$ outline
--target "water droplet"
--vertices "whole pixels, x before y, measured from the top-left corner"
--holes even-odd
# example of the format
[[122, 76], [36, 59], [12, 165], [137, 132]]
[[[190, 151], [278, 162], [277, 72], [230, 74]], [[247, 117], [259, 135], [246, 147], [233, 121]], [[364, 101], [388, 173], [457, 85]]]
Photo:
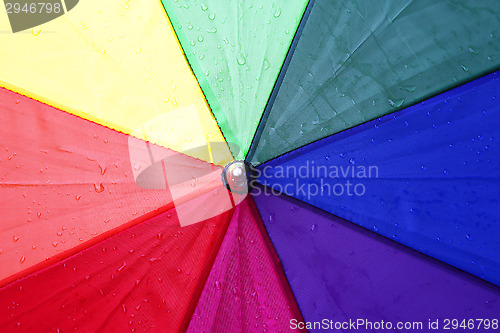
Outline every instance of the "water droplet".
[[469, 68], [467, 66], [463, 65], [460, 67], [462, 68], [464, 72], [469, 72]]
[[214, 13], [210, 13], [208, 16], [208, 17], [210, 20], [214, 20], [215, 18], [215, 14]]
[[471, 240], [472, 238], [470, 234], [467, 234], [466, 237], [467, 240]]
[[205, 30], [209, 33], [216, 33], [217, 32], [217, 28], [214, 27], [210, 29]]
[[448, 175], [448, 170], [446, 169], [444, 169], [443, 172], [444, 175]]
[[76, 197], [75, 195], [75, 198], [77, 201], [81, 199], [81, 195], [77, 195]]
[[393, 107], [397, 108], [401, 107], [404, 102], [404, 99], [389, 99], [389, 104]]
[[204, 40], [204, 37], [200, 35], [198, 38], [198, 41], [201, 42]]
[[237, 62], [239, 65], [243, 65], [246, 64], [246, 60], [245, 56], [241, 53], [239, 54], [238, 54], [237, 58]]
[[19, 241], [20, 238], [17, 236], [13, 236], [13, 241], [15, 242]]
[[117, 270], [117, 273], [121, 272], [126, 266], [126, 262], [122, 262], [124, 263], [118, 268], [117, 268], [116, 272]]
[[281, 17], [280, 16], [282, 12], [281, 8], [279, 7], [278, 6], [273, 15], [275, 18]]
[[266, 59], [265, 58], [263, 63], [264, 65], [264, 70], [267, 70], [271, 67], [269, 61]]
[[269, 223], [271, 224], [275, 222], [276, 221], [276, 217], [274, 213], [271, 213], [268, 218]]
[[94, 184], [94, 188], [95, 192], [100, 193], [102, 193], [105, 189], [102, 183], [98, 184], [100, 185]]
[[207, 6], [204, 4], [202, 4], [201, 7], [202, 10], [204, 11], [208, 10], [208, 6]]
[[417, 88], [417, 86], [413, 85], [409, 85], [407, 86], [403, 86], [402, 88], [404, 91], [411, 92], [415, 91]]
[[418, 216], [420, 216], [420, 214], [419, 210], [415, 209], [416, 208], [412, 208], [411, 207], [410, 212]]
[[426, 170], [426, 166], [425, 165], [421, 165], [421, 169], [425, 171]]
[[318, 225], [317, 224], [313, 224], [311, 228], [312, 233], [313, 232], [317, 232], [318, 230]]
[[25, 256], [22, 256], [20, 259], [20, 263], [24, 263], [26, 259]]
[[33, 27], [32, 31], [32, 35], [36, 37], [37, 36], [39, 36], [42, 31], [42, 29], [37, 29], [36, 31]]
[[220, 290], [221, 289], [221, 285], [219, 281], [217, 279], [214, 284], [217, 290]]

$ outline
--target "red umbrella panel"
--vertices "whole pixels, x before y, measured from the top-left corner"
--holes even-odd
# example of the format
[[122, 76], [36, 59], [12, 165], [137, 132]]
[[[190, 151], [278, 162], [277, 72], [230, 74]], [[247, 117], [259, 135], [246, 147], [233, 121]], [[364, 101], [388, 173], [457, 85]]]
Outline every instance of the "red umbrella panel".
[[321, 0], [233, 1], [75, 1], [63, 0], [44, 5], [30, 1], [5, 1], [7, 14], [0, 13], [0, 225], [0, 332], [214, 332], [377, 331], [381, 321], [398, 330], [441, 331], [447, 319], [451, 328], [466, 327], [478, 332], [497, 331], [500, 310], [499, 271], [499, 183], [498, 126], [500, 6], [497, 0], [479, 4], [462, 1], [348, 1], [344, 3]]

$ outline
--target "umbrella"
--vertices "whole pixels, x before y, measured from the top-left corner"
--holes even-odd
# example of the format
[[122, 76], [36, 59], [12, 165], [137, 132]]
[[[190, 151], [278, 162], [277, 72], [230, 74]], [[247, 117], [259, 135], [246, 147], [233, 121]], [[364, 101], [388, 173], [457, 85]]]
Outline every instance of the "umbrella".
[[69, 332], [235, 332], [338, 331], [353, 332], [470, 329], [477, 332], [498, 330], [500, 299], [499, 153], [498, 146], [500, 75], [500, 3], [496, 1], [324, 1], [105, 1], [49, 1], [43, 7], [33, 1], [5, 1], [6, 14], [1, 14], [0, 103], [0, 213], [0, 328], [6, 332]]

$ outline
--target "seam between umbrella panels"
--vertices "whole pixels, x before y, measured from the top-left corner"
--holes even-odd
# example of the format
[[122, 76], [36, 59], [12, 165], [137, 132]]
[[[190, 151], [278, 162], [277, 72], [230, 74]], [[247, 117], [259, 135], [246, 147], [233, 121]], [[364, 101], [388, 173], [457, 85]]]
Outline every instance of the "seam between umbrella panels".
[[[136, 283], [130, 287], [130, 289], [120, 298], [120, 302], [110, 311], [108, 315], [104, 318], [96, 331], [97, 332], [102, 332], [103, 329], [108, 322], [108, 319], [112, 317], [124, 302], [135, 289], [134, 286], [138, 285]], [[159, 244], [154, 245], [146, 255], [151, 255], [154, 251], [160, 249], [161, 251], [161, 243], [157, 243]], [[139, 280], [139, 285], [143, 280], [149, 272], [147, 268], [144, 273], [142, 275]]]
[[[141, 221], [115, 234], [109, 236], [104, 239], [81, 250], [69, 256], [58, 262], [59, 263], [64, 262], [73, 257], [77, 256], [93, 247], [98, 244], [141, 223]], [[116, 311], [123, 303], [123, 300], [125, 300], [135, 288], [131, 288], [126, 294], [121, 297], [119, 304], [115, 307], [109, 313], [99, 326], [98, 331], [99, 331], [103, 328], [107, 321]], [[192, 294], [192, 300], [196, 298], [198, 299], [194, 305], [193, 311], [189, 316], [189, 321], [182, 321], [183, 323], [180, 327], [184, 328], [180, 331], [186, 331], [192, 318], [193, 314], [202, 292], [204, 288], [203, 288], [199, 295]], [[235, 207], [229, 218], [224, 231], [220, 238], [221, 240], [219, 247], [219, 249], [221, 245], [227, 231], [229, 224], [233, 218], [236, 207]], [[201, 285], [205, 286], [209, 275], [212, 269], [218, 250], [217, 251], [208, 270], [208, 274], [206, 274], [206, 277]], [[45, 271], [50, 265], [41, 269], [31, 273], [25, 277], [23, 277], [5, 285], [6, 286], [10, 285], [16, 281], [20, 281], [33, 274], [40, 271]], [[160, 245], [157, 244], [147, 253], [150, 254], [156, 250]], [[50, 299], [46, 299], [34, 307], [39, 306], [45, 303], [50, 301]], [[57, 294], [62, 294], [67, 291], [69, 287], [62, 290]], [[142, 281], [148, 271], [148, 269], [139, 280]], [[158, 215], [162, 213], [156, 214]], [[188, 324], [184, 324], [184, 322]]]
[[[221, 106], [217, 102], [215, 95], [210, 86], [204, 77], [199, 78], [195, 72], [194, 67], [199, 67], [197, 64], [190, 62], [185, 49], [181, 40], [187, 41], [187, 39], [181, 31], [176, 30], [174, 26], [180, 24], [179, 18], [175, 16], [173, 10], [167, 12], [167, 4], [169, 0], [165, 2], [158, 0], [163, 8], [165, 16], [171, 26], [185, 61], [203, 96], [204, 102], [207, 107], [223, 138], [230, 152], [234, 161], [236, 155], [231, 150], [231, 148], [223, 131], [215, 114], [214, 109], [221, 110]], [[212, 104], [208, 101], [207, 95], [211, 95]], [[227, 118], [222, 120], [227, 122]], [[233, 137], [233, 133], [228, 133]], [[202, 73], [201, 69], [197, 72]]]
[[[258, 164], [261, 165], [294, 151], [329, 137], [333, 136], [369, 122], [395, 113], [411, 107], [417, 104], [452, 90], [460, 86], [481, 78], [500, 70], [500, 66], [490, 69], [484, 70], [469, 78], [461, 81], [454, 82], [435, 92], [425, 95], [420, 98], [414, 100], [413, 102], [403, 106], [387, 114], [371, 119], [349, 127], [337, 132], [335, 132], [307, 143], [299, 146], [289, 151], [286, 151], [268, 160]], [[301, 21], [288, 55], [283, 66], [269, 100], [251, 144], [250, 148], [245, 161], [251, 162], [251, 161], [254, 156], [256, 149], [272, 107], [285, 75], [287, 68], [283, 68], [288, 66], [290, 61], [289, 56], [292, 57], [297, 45], [292, 45], [299, 42], [300, 36], [295, 40], [303, 22]], [[313, 4], [316, 0], [311, 0], [306, 9], [303, 19], [307, 20], [308, 17], [312, 8]], [[392, 20], [396, 20], [397, 18], [413, 1], [409, 1], [411, 2], [397, 14]], [[355, 51], [360, 47], [358, 46]], [[283, 76], [279, 82], [281, 76]]]
[[247, 154], [244, 160], [250, 163], [255, 153], [256, 147], [260, 140], [261, 136], [275, 100], [279, 91], [298, 43], [313, 7], [316, 0], [310, 0], [305, 9], [290, 46], [286, 56], [267, 102], [265, 108], [253, 137]]
[[0, 288], [2, 288], [17, 281], [21, 280], [30, 275], [46, 269], [52, 265], [63, 261], [86, 250], [91, 247], [108, 239], [119, 233], [129, 229], [154, 217], [174, 208], [173, 202], [169, 203], [129, 221], [104, 232], [80, 244], [51, 257], [50, 257], [49, 261], [43, 261], [35, 264], [21, 271], [0, 280]]
[[[76, 252], [69, 256], [61, 260], [56, 262], [55, 265], [67, 262], [71, 258], [78, 256], [101, 243], [132, 228], [137, 225], [148, 220], [149, 219], [145, 220], [118, 232], [118, 233], [113, 234], [106, 238], [88, 246], [88, 247]], [[33, 307], [29, 308], [27, 312], [29, 312], [37, 307], [49, 302], [53, 296], [58, 296], [63, 294], [67, 291], [73, 289], [69, 285], [67, 288], [60, 290], [57, 294], [50, 296], [39, 302], [35, 305]], [[122, 301], [134, 290], [133, 286], [120, 300], [120, 304], [115, 307], [106, 317], [102, 323], [97, 331], [100, 331], [103, 326], [107, 320], [114, 312], [123, 302]], [[21, 281], [39, 272], [41, 273], [48, 270], [52, 265], [48, 266], [36, 271], [29, 274], [6, 285], [1, 287], [2, 289], [6, 286], [12, 285], [18, 281]], [[151, 248], [151, 249], [147, 254], [152, 253], [159, 245], [157, 244]], [[96, 271], [96, 273], [100, 272], [106, 268], [103, 266], [102, 270]], [[144, 274], [140, 280], [144, 279]]]
[[206, 265], [208, 266], [205, 273], [203, 272], [199, 275], [205, 274], [202, 285], [203, 286], [199, 292], [194, 292], [191, 298], [190, 304], [187, 309], [192, 308], [192, 311], [185, 316], [185, 318], [190, 320], [183, 321], [180, 331], [185, 333], [188, 329], [190, 324], [193, 319], [196, 309], [200, 301], [201, 297], [203, 293], [209, 277], [214, 265], [221, 246], [226, 236], [227, 231], [230, 224], [235, 214], [236, 210], [238, 206], [233, 206], [232, 212], [228, 218], [225, 229], [221, 235], [220, 239], [220, 243], [216, 245], [217, 249], [211, 261], [210, 265]]
[[[4, 84], [0, 79], [0, 90], [4, 90], [8, 92], [28, 99], [36, 103], [39, 103], [47, 107], [54, 109], [58, 112], [60, 112], [67, 116], [74, 117], [79, 119], [79, 121], [84, 121], [89, 123], [93, 126], [98, 126], [103, 128], [114, 132], [127, 137], [132, 137], [145, 143], [148, 144], [148, 148], [152, 143], [152, 145], [163, 148], [167, 149], [173, 152], [178, 153], [195, 160], [195, 161], [205, 163], [209, 165], [216, 166], [216, 164], [206, 161], [196, 157], [185, 154], [184, 153], [165, 146], [157, 142], [145, 139], [127, 132], [122, 129], [112, 127], [108, 124], [100, 123], [98, 119], [91, 119], [85, 118], [73, 112], [75, 110], [67, 106], [61, 105], [71, 111], [67, 111], [58, 106], [47, 103], [52, 101], [45, 102], [35, 98], [41, 97], [35, 94], [33, 98], [29, 96], [27, 91], [21, 89], [16, 86], [15, 88], [20, 90], [13, 90], [2, 85]], [[23, 112], [10, 108], [9, 111], [18, 112]], [[59, 185], [55, 183], [49, 185]]]
[[[251, 210], [255, 209], [261, 221], [256, 221], [258, 228], [262, 234], [263, 240], [266, 248], [269, 252], [273, 252], [274, 252], [275, 258], [273, 258], [272, 253], [270, 258], [273, 264], [280, 266], [275, 270], [279, 270], [282, 274], [279, 280], [287, 286], [280, 286], [285, 289], [288, 288], [289, 293], [285, 291], [286, 296], [287, 300], [294, 303], [301, 317], [302, 318], [293, 318], [303, 321], [304, 316], [295, 295], [284, 269], [282, 262], [277, 251], [264, 222], [264, 219], [252, 195], [252, 205]], [[259, 183], [260, 186], [267, 188], [269, 187]], [[277, 257], [278, 262], [274, 261]], [[289, 299], [291, 295], [292, 299]], [[265, 239], [267, 236], [267, 240]]]
[[[259, 167], [271, 162], [285, 157], [287, 162], [292, 159], [291, 154], [296, 152], [308, 146], [311, 146], [320, 141], [334, 138], [342, 135], [349, 136], [351, 131], [363, 130], [362, 125], [380, 120], [384, 122], [390, 121], [395, 116], [409, 112], [414, 112], [413, 108], [417, 105], [423, 102], [438, 102], [432, 100], [435, 99], [440, 95], [444, 94], [448, 94], [452, 96], [446, 96], [446, 99], [456, 95], [453, 94], [453, 90], [459, 87], [487, 77], [493, 75], [498, 71], [500, 76], [500, 66], [477, 73], [479, 74], [472, 76], [467, 81], [459, 81], [454, 84], [447, 87], [434, 93], [426, 95], [421, 98], [414, 101], [414, 102], [387, 114], [368, 120], [323, 137], [317, 139], [305, 144], [299, 146], [289, 151], [284, 152], [268, 160], [257, 165]], [[478, 85], [486, 83], [481, 81], [477, 83]], [[357, 131], [352, 134], [358, 133]]]
[[[297, 198], [288, 195], [282, 192], [279, 192], [279, 197], [284, 196], [283, 200], [290, 202], [295, 205], [295, 201], [307, 206], [306, 208], [319, 215], [319, 213], [329, 219], [334, 216], [339, 219], [349, 228], [359, 233], [363, 232], [373, 238], [381, 237], [383, 239], [376, 241], [383, 242], [393, 247], [398, 246], [403, 247], [409, 255], [415, 256], [424, 261], [435, 265], [439, 265], [443, 268], [461, 273], [463, 277], [469, 280], [482, 283], [488, 286], [494, 288], [500, 292], [500, 286], [462, 269], [418, 250], [408, 245], [401, 243], [367, 228], [361, 225], [343, 218], [325, 210], [323, 208], [316, 206]], [[276, 190], [271, 187], [258, 183], [262, 187], [266, 188], [270, 190]]]
[[[134, 290], [133, 286], [120, 300], [120, 304], [115, 307], [102, 322], [97, 331], [101, 331], [104, 326], [107, 322], [107, 321], [115, 312], [123, 302]], [[195, 307], [194, 306], [192, 314], [188, 317], [191, 318], [187, 321], [187, 327], [184, 320], [181, 321], [181, 331], [186, 331], [193, 316]], [[149, 254], [153, 253], [158, 247], [161, 247], [161, 244], [157, 244], [147, 253]], [[150, 270], [146, 270], [140, 279], [140, 284], [144, 278], [149, 271]], [[195, 288], [191, 299], [195, 299], [195, 296], [199, 299], [199, 295], [195, 295], [196, 294], [196, 290]], [[215, 260], [215, 256], [208, 272], [210, 273], [212, 267]], [[201, 285], [206, 285], [206, 280], [208, 280], [208, 273], [206, 278]], [[224, 235], [221, 235], [221, 239], [222, 241], [227, 230], [226, 226], [226, 230], [224, 231]], [[234, 213], [233, 211], [229, 220], [231, 220]], [[230, 225], [227, 222], [227, 226]], [[202, 283], [199, 280], [198, 283]], [[188, 309], [190, 307], [188, 304]], [[192, 246], [195, 244], [191, 244]], [[195, 305], [198, 303], [197, 301]]]

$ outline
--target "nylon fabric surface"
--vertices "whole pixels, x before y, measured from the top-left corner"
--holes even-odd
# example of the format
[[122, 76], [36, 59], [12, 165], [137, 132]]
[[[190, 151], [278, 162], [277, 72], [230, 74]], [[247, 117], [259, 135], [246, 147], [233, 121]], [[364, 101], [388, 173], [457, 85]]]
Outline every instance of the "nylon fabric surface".
[[[63, 16], [36, 28], [16, 34], [4, 33], [0, 34], [0, 47], [2, 54], [0, 64], [0, 85], [86, 119], [154, 143], [181, 152], [213, 142], [225, 142], [222, 135], [187, 62], [160, 1], [85, 0], [81, 2], [72, 10]], [[217, 164], [224, 165], [233, 159], [227, 146], [219, 145]], [[7, 16], [3, 10], [0, 14], [0, 31], [10, 31]]]
[[[198, 224], [180, 228], [174, 208], [145, 221], [43, 270], [0, 288], [0, 328], [2, 332], [49, 332], [53, 331], [112, 332], [177, 332], [185, 330], [207, 277], [233, 211], [229, 211]], [[193, 205], [192, 209], [203, 209]]]
[[[428, 320], [439, 320], [441, 329], [445, 319], [456, 318], [460, 320], [467, 318], [496, 318], [500, 310], [500, 288], [435, 260], [337, 217], [286, 196], [270, 196], [254, 192], [254, 199], [279, 258], [305, 320], [310, 322], [321, 321], [326, 318], [335, 322], [363, 319], [367, 321], [393, 323], [395, 328], [397, 322], [423, 322], [422, 331], [426, 331]], [[349, 332], [374, 332], [368, 328], [361, 326], [355, 329], [338, 330]], [[492, 332], [482, 326], [474, 332]], [[337, 331], [336, 329], [326, 330], [313, 329], [309, 332]], [[407, 330], [416, 332], [420, 330], [415, 328]]]
[[336, 215], [496, 284], [500, 284], [500, 242], [498, 238], [500, 214], [500, 162], [498, 130], [500, 126], [500, 72], [495, 72], [414, 106], [313, 143], [260, 166], [262, 174], [258, 181]]
[[210, 0], [201, 2], [196, 1], [162, 1], [184, 51], [226, 139], [230, 144], [234, 144], [233, 153], [237, 159], [243, 159], [247, 152], [261, 116], [306, 6], [307, 0], [249, 1], [226, 1]]
[[206, 284], [200, 298], [187, 331], [192, 333], [211, 332], [261, 332], [265, 331], [276, 332], [291, 332], [296, 330], [290, 330], [290, 320], [303, 321], [281, 266], [253, 202], [252, 198], [248, 198], [236, 208]]
[[255, 152], [248, 160], [256, 166], [277, 156], [314, 141], [403, 108], [436, 94], [447, 90], [500, 67], [500, 2], [494, 0], [477, 2], [461, 0], [453, 1], [442, 0], [404, 1], [366, 1], [362, 0], [342, 1], [319, 0], [315, 2], [273, 105], [253, 143]]
[[[75, 116], [7, 90], [0, 88], [0, 121], [3, 125], [0, 135], [0, 276], [1, 284], [68, 256], [107, 237], [111, 234], [142, 221], [167, 209], [177, 206], [176, 214], [194, 210], [183, 203], [198, 197], [213, 203], [211, 208], [199, 212], [199, 216], [183, 216], [183, 225], [202, 221], [232, 208], [222, 197], [227, 190], [223, 187], [220, 175], [222, 170], [218, 167], [126, 135]], [[153, 169], [152, 164], [157, 165], [165, 160], [169, 161], [167, 170], [161, 169], [161, 177], [154, 173], [135, 179]], [[173, 174], [180, 179], [167, 181], [163, 173]], [[160, 186], [146, 186], [145, 180], [160, 182]], [[199, 175], [201, 169], [204, 178]], [[216, 196], [214, 189], [219, 189]]]

